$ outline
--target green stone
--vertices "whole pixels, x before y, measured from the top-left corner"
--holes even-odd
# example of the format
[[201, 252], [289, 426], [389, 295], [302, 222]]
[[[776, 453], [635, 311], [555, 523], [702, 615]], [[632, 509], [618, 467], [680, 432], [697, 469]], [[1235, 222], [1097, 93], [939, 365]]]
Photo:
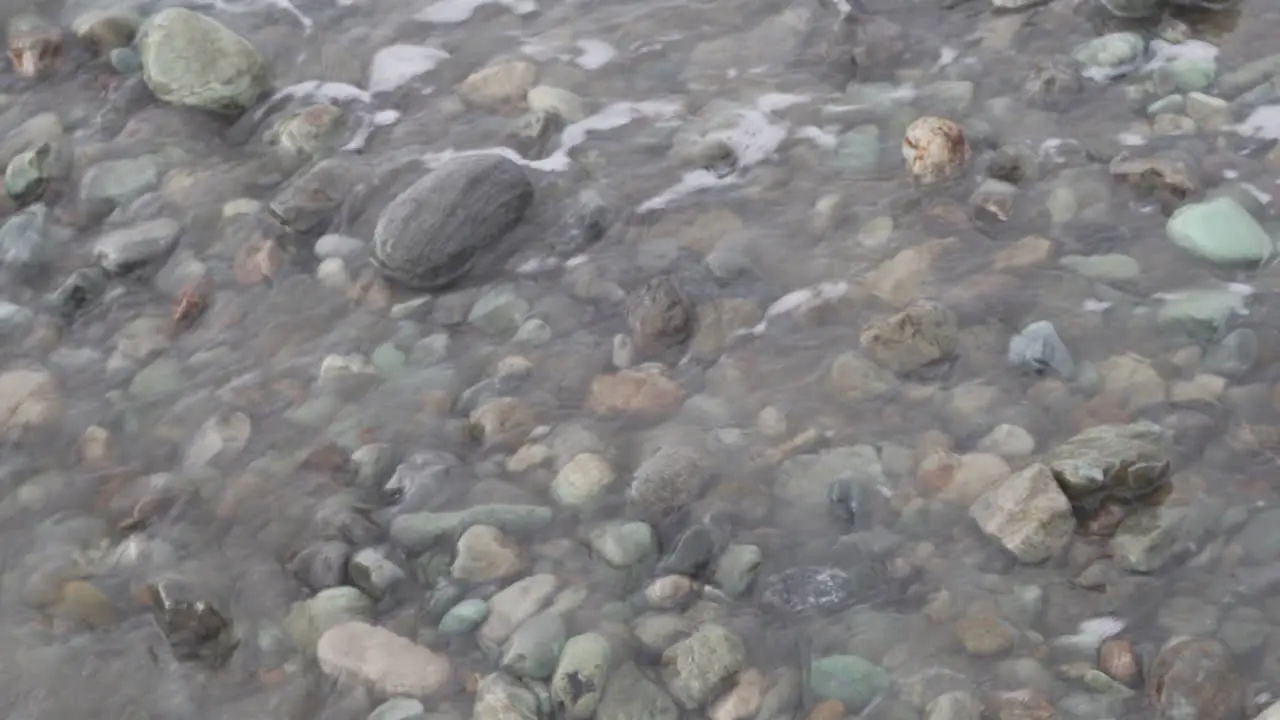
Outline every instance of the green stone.
[[1256, 265], [1266, 260], [1274, 250], [1273, 240], [1253, 216], [1236, 201], [1228, 197], [1219, 197], [1214, 199], [1184, 206], [1175, 211], [1167, 221], [1166, 234], [1173, 243], [1210, 262], [1225, 265]]
[[4, 179], [5, 192], [11, 198], [20, 203], [32, 202], [41, 195], [49, 177], [45, 166], [53, 146], [47, 143], [42, 143], [34, 149], [21, 153], [14, 157], [5, 170]]
[[134, 377], [127, 392], [132, 396], [144, 399], [154, 399], [180, 391], [185, 385], [185, 380], [182, 373], [180, 364], [177, 360], [166, 357], [161, 357], [139, 371]]
[[1163, 94], [1175, 92], [1185, 93], [1203, 90], [1211, 85], [1216, 74], [1216, 63], [1211, 59], [1197, 59], [1187, 58], [1172, 61], [1157, 68], [1153, 74], [1157, 91]]
[[1230, 290], [1195, 290], [1180, 293], [1166, 300], [1158, 312], [1157, 321], [1162, 330], [1183, 334], [1193, 339], [1210, 340], [1216, 336], [1233, 314], [1245, 314], [1245, 296]]
[[136, 44], [140, 55], [145, 83], [160, 100], [176, 105], [194, 107], [219, 112], [238, 112], [253, 105], [267, 89], [267, 66], [253, 44], [215, 20], [185, 8], [167, 8], [150, 17], [142, 26]]
[[839, 700], [850, 712], [858, 713], [891, 687], [892, 681], [888, 673], [879, 666], [857, 655], [837, 655], [819, 659], [810, 663], [809, 684], [812, 693], [818, 698]]
[[394, 376], [402, 372], [406, 364], [406, 355], [391, 343], [387, 342], [380, 345], [370, 354], [370, 361], [383, 376]]
[[442, 634], [463, 634], [472, 632], [477, 628], [487, 619], [490, 608], [486, 601], [477, 598], [473, 598], [462, 601], [449, 610], [439, 622], [438, 631]]
[[857, 127], [842, 135], [837, 141], [836, 152], [837, 163], [852, 177], [865, 178], [873, 176], [878, 169], [881, 148], [879, 127], [875, 125], [870, 124]]

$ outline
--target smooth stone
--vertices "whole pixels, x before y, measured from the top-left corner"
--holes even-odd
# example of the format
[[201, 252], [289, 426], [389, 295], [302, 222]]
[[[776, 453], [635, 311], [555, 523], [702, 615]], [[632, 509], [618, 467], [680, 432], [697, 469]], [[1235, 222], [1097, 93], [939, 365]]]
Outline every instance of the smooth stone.
[[613, 655], [610, 643], [603, 635], [593, 632], [588, 632], [569, 639], [565, 644], [552, 678], [550, 692], [558, 707], [562, 708], [566, 720], [592, 720], [604, 692]]
[[554, 672], [559, 657], [567, 639], [567, 629], [560, 613], [549, 609], [526, 620], [513, 632], [506, 642], [500, 665], [503, 670], [515, 676], [537, 680], [548, 680]]
[[1092, 79], [1106, 81], [1138, 68], [1141, 64], [1146, 52], [1146, 42], [1140, 34], [1133, 32], [1118, 32], [1095, 38], [1077, 47], [1072, 53], [1073, 58], [1086, 67], [1084, 75]]
[[851, 712], [860, 712], [891, 687], [892, 679], [883, 668], [857, 655], [835, 655], [811, 661], [808, 678], [810, 689], [816, 698], [838, 700]]
[[1071, 379], [1076, 375], [1076, 366], [1067, 347], [1058, 335], [1052, 323], [1048, 321], [1037, 321], [1028, 325], [1018, 334], [1010, 338], [1007, 353], [1008, 362], [1012, 365], [1023, 366], [1037, 372], [1052, 369], [1064, 378]]
[[416, 720], [421, 716], [425, 716], [426, 710], [422, 702], [414, 698], [397, 697], [386, 701], [372, 711], [366, 720]]
[[1114, 253], [1108, 254], [1089, 256], [1067, 255], [1058, 260], [1061, 264], [1090, 279], [1102, 281], [1120, 281], [1136, 279], [1141, 273], [1141, 269], [1137, 261], [1128, 255]]
[[441, 634], [463, 634], [472, 632], [482, 624], [487, 619], [489, 612], [489, 606], [486, 601], [476, 598], [472, 598], [461, 601], [448, 611], [439, 622], [437, 629]]
[[179, 223], [170, 219], [162, 218], [105, 233], [96, 241], [94, 248], [95, 258], [102, 267], [115, 274], [124, 274], [135, 268], [164, 259], [176, 247], [181, 228]]
[[1253, 216], [1236, 201], [1228, 197], [1219, 197], [1208, 201], [1184, 205], [1173, 212], [1166, 224], [1166, 234], [1173, 243], [1210, 262], [1225, 265], [1254, 265], [1265, 261], [1274, 250], [1273, 240]]
[[553, 520], [553, 510], [547, 506], [500, 504], [489, 504], [475, 506], [462, 511], [410, 513], [396, 517], [391, 523], [390, 534], [393, 541], [411, 552], [425, 552], [441, 538], [460, 535], [464, 530], [473, 525], [490, 525], [505, 533], [519, 534], [533, 532], [544, 527]]
[[194, 107], [217, 112], [238, 112], [251, 106], [267, 91], [267, 64], [252, 44], [216, 20], [184, 8], [167, 8], [151, 16], [139, 30], [136, 45], [141, 59], [144, 80], [158, 99], [176, 105]]
[[367, 683], [383, 695], [431, 696], [442, 692], [450, 686], [452, 679], [452, 664], [446, 655], [436, 653], [388, 630], [362, 621], [352, 620], [337, 625], [324, 632], [316, 646], [316, 658], [319, 666], [326, 675], [339, 680], [355, 679]]
[[1157, 324], [1163, 330], [1183, 334], [1193, 339], [1206, 340], [1216, 337], [1233, 315], [1243, 315], [1247, 313], [1246, 296], [1232, 290], [1192, 290], [1172, 294], [1164, 300], [1157, 314]]
[[743, 596], [754, 582], [763, 560], [763, 553], [758, 546], [746, 544], [735, 544], [728, 547], [716, 561], [713, 578], [716, 586], [730, 597], [735, 598]]

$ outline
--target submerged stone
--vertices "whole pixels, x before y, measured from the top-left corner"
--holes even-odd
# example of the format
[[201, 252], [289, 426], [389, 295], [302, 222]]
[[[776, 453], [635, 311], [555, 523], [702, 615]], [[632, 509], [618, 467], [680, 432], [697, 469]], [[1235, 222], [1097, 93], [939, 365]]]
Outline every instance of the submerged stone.
[[1166, 234], [1173, 243], [1210, 262], [1225, 265], [1254, 265], [1265, 261], [1274, 250], [1274, 242], [1257, 220], [1235, 200], [1228, 197], [1220, 197], [1208, 201], [1186, 205], [1173, 213], [1166, 223]]

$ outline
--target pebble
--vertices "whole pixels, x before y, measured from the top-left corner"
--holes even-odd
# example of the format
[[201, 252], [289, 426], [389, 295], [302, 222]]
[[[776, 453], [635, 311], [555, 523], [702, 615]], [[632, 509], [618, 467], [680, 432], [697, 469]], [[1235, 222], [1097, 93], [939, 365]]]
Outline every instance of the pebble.
[[328, 675], [337, 679], [354, 678], [368, 683], [381, 693], [389, 695], [430, 696], [442, 693], [452, 682], [452, 667], [448, 658], [382, 628], [360, 621], [349, 621], [330, 628], [321, 636], [316, 649], [316, 655], [320, 668]]
[[500, 667], [513, 676], [538, 680], [550, 680], [567, 639], [567, 630], [560, 613], [549, 610], [535, 615], [521, 623], [510, 636], [504, 646]]
[[441, 634], [467, 634], [479, 627], [487, 618], [489, 611], [489, 606], [486, 601], [476, 598], [461, 601], [449, 610], [440, 621], [437, 628]]
[[458, 539], [455, 550], [455, 559], [450, 570], [452, 576], [458, 579], [478, 583], [488, 582], [512, 576], [520, 572], [526, 564], [519, 546], [507, 538], [498, 528], [477, 523], [467, 528]]
[[560, 469], [552, 483], [551, 490], [552, 497], [562, 505], [577, 507], [588, 506], [598, 501], [602, 495], [614, 481], [615, 475], [607, 460], [595, 453], [580, 453], [574, 457]]
[[668, 690], [677, 703], [690, 711], [706, 705], [714, 692], [743, 668], [745, 657], [745, 648], [741, 639], [729, 629], [714, 623], [704, 623], [689, 637], [674, 644], [664, 652], [662, 657], [663, 673]]
[[1247, 210], [1230, 197], [1219, 197], [1211, 200], [1183, 205], [1168, 218], [1166, 232], [1170, 241], [1199, 257], [1213, 263], [1225, 265], [1256, 265], [1266, 260], [1274, 250], [1273, 240]]

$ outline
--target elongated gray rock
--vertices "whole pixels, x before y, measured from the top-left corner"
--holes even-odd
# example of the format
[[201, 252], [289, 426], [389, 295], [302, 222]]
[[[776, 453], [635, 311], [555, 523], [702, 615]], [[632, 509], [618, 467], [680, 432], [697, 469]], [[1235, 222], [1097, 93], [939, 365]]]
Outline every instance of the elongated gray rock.
[[519, 224], [532, 202], [534, 194], [533, 185], [519, 165], [503, 156], [482, 155], [456, 159], [446, 163], [410, 186], [388, 204], [381, 213], [374, 231], [374, 264], [389, 279], [418, 290], [438, 290], [458, 282], [468, 273], [482, 255], [495, 249], [498, 243]]

